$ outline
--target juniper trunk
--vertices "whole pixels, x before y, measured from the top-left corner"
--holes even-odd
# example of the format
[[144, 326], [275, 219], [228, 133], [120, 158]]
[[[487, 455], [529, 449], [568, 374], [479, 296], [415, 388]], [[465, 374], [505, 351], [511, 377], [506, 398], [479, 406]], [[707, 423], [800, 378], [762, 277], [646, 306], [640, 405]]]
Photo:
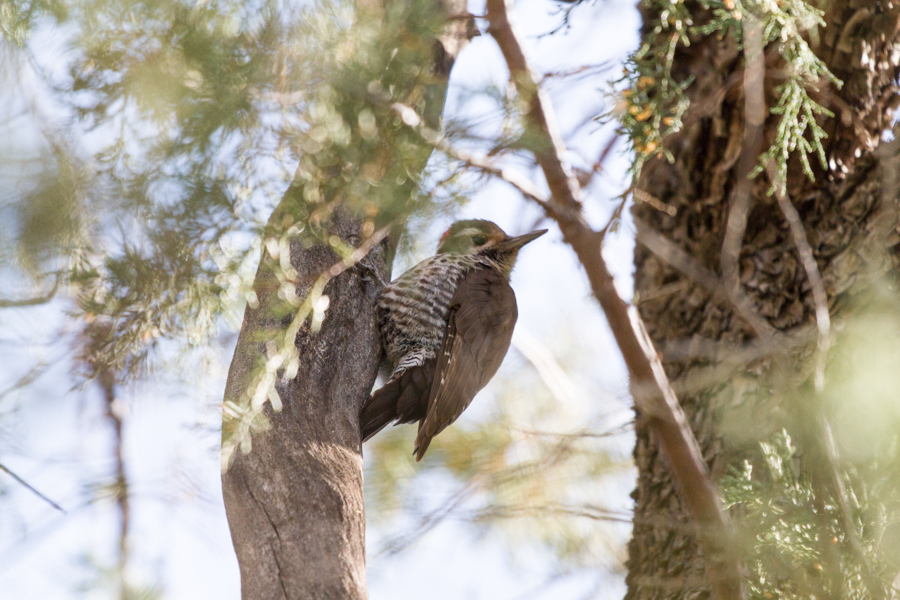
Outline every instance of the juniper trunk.
[[[865, 282], [900, 265], [896, 147], [880, 142], [898, 103], [896, 82], [900, 60], [900, 2], [832, 1], [810, 46], [844, 84], [840, 90], [825, 85], [813, 94], [836, 117], [821, 120], [829, 136], [824, 145], [831, 170], [816, 169], [816, 182], [808, 181], [797, 164], [791, 164], [786, 189], [802, 220], [827, 292], [829, 309], [834, 317], [868, 291]], [[810, 422], [810, 414], [769, 394], [772, 378], [793, 379], [798, 388], [810, 389], [809, 351], [761, 358], [730, 372], [710, 371], [711, 358], [673, 353], [674, 342], [688, 342], [688, 350], [703, 347], [703, 341], [741, 345], [755, 340], [754, 330], [728, 305], [639, 244], [635, 252], [635, 288], [641, 314], [658, 349], [715, 478], [720, 479], [732, 467], [739, 466], [774, 428], [786, 427], [800, 439], [814, 438], [800, 424]], [[645, 165], [638, 188], [677, 210], [672, 217], [642, 202], [636, 205], [633, 213], [713, 272], [720, 272], [720, 257], [729, 209], [734, 200], [745, 142], [744, 57], [728, 34], [722, 39], [709, 35], [676, 52], [675, 79], [696, 78], [687, 91], [692, 103], [684, 129], [666, 142], [676, 160], [671, 164], [659, 159]], [[629, 545], [626, 599], [701, 598], [708, 596], [703, 557], [699, 555], [691, 524], [648, 429], [638, 414], [634, 457], [638, 471], [633, 537]], [[789, 228], [774, 196], [767, 196], [768, 181], [764, 174], [750, 185], [750, 209], [738, 262], [740, 285], [757, 313], [779, 332], [809, 331], [816, 319], [813, 295]], [[781, 58], [766, 49], [766, 105], [771, 108]], [[839, 582], [812, 585], [812, 597], [840, 597]], [[766, 116], [762, 149], [773, 141], [776, 115]], [[826, 488], [819, 488], [816, 503], [833, 502]], [[806, 467], [816, 470], [816, 451], [805, 453]], [[695, 25], [710, 18], [694, 5]], [[645, 24], [660, 17], [644, 8]]]
[[[293, 378], [279, 368], [275, 385], [282, 407], [277, 413], [268, 401], [263, 408], [269, 427], [253, 432], [250, 451], [237, 450], [222, 480], [225, 505], [241, 575], [243, 600], [328, 598], [358, 600], [367, 597], [365, 574], [365, 524], [359, 412], [374, 383], [381, 356], [375, 318], [376, 278], [390, 279], [390, 261], [386, 256], [386, 244], [380, 244], [367, 258], [367, 270], [351, 267], [329, 280], [322, 293], [330, 300], [319, 330], [313, 333], [308, 319], [295, 337], [300, 366]], [[300, 172], [269, 220], [267, 240], [296, 222], [303, 225], [289, 243], [289, 252], [264, 249], [254, 286], [258, 301], [247, 307], [225, 391], [225, 401], [249, 405], [246, 392], [271, 354], [270, 344], [285, 332], [299, 306], [285, 303], [284, 274], [292, 268], [296, 297], [305, 300], [318, 278], [341, 260], [332, 247], [337, 239], [356, 247], [372, 234], [374, 218], [364, 229], [365, 209], [348, 201], [360, 194], [352, 184], [353, 174], [363, 172], [373, 181], [402, 163], [403, 177], [391, 173], [389, 182], [370, 184], [383, 190], [398, 182], [391, 206], [369, 205], [372, 210], [383, 208], [397, 222], [415, 194], [415, 180], [432, 150], [423, 141], [392, 145], [378, 137], [375, 153], [365, 165], [311, 160], [311, 164], [326, 164], [322, 188], [332, 191], [326, 198], [311, 193]], [[437, 0], [417, 10], [446, 17], [446, 28], [437, 38], [418, 38], [408, 30], [384, 32], [385, 44], [400, 46], [397, 61], [414, 54], [422, 61], [402, 68], [435, 75], [428, 84], [408, 91], [398, 90], [396, 100], [416, 105], [430, 126], [438, 130], [451, 65], [472, 34], [472, 22], [460, 0]], [[381, 112], [390, 129], [389, 101], [360, 106], [367, 98], [366, 78], [360, 88], [351, 87], [346, 103], [357, 108], [342, 118], [357, 136], [356, 116]], [[384, 15], [378, 2], [359, 2], [368, 24]], [[353, 140], [346, 152], [355, 152], [366, 140]], [[315, 226], [326, 233], [317, 237], [306, 233]], [[368, 85], [372, 97], [384, 93]], [[397, 20], [397, 3], [392, 3], [393, 19]], [[381, 74], [370, 77], [377, 84]], [[395, 131], [403, 127], [397, 119]]]

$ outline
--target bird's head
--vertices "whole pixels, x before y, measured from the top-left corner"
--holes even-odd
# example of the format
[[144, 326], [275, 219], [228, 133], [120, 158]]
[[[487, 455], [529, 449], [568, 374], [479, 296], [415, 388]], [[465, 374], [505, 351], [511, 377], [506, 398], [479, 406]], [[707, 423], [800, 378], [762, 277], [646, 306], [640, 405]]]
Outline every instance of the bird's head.
[[544, 234], [548, 230], [539, 230], [524, 235], [513, 237], [508, 236], [501, 228], [491, 221], [483, 220], [465, 220], [454, 223], [441, 237], [437, 249], [437, 253], [472, 254], [481, 254], [488, 258], [508, 277], [514, 265], [519, 249], [523, 246]]

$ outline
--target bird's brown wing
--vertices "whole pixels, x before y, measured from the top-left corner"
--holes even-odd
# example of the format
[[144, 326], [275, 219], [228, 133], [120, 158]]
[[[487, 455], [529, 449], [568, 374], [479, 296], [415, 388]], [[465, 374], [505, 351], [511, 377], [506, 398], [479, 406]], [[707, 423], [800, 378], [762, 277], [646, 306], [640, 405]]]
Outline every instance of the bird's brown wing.
[[496, 373], [509, 347], [517, 315], [515, 295], [506, 278], [497, 270], [490, 268], [479, 268], [471, 271], [465, 276], [451, 300], [447, 328], [438, 355], [425, 418], [420, 423], [415, 452], [417, 461], [422, 458], [432, 438], [458, 418], [476, 395]]

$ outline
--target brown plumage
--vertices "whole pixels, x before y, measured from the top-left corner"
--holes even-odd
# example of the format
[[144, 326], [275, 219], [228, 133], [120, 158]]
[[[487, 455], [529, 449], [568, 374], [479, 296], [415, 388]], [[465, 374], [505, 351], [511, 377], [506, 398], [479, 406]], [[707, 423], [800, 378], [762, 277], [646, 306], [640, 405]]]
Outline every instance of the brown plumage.
[[433, 437], [457, 419], [497, 371], [508, 349], [517, 316], [515, 296], [509, 284], [509, 277], [520, 247], [543, 234], [546, 230], [512, 238], [490, 221], [458, 221], [442, 236], [437, 255], [427, 259], [384, 288], [377, 301], [383, 345], [392, 373], [387, 383], [368, 398], [359, 417], [364, 442], [391, 422], [408, 423], [420, 421], [414, 452], [417, 461], [421, 459]]

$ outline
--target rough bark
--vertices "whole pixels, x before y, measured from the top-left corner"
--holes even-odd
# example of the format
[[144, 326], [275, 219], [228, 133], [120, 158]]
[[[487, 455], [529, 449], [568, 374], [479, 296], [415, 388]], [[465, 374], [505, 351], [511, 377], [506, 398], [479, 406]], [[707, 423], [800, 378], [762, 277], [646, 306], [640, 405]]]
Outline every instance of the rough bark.
[[[822, 88], [817, 99], [837, 115], [823, 124], [829, 135], [826, 145], [830, 168], [810, 183], [793, 164], [788, 181], [788, 195], [800, 215], [825, 284], [830, 312], [839, 314], [851, 295], [861, 295], [862, 272], [884, 272], [899, 265], [896, 159], [878, 148], [883, 131], [889, 126], [897, 98], [900, 6], [883, 3], [845, 1], [831, 3], [813, 49], [845, 84], [840, 90]], [[696, 77], [687, 92], [694, 103], [683, 131], [668, 141], [675, 162], [655, 161], [645, 167], [638, 188], [676, 209], [674, 217], [639, 202], [633, 214], [688, 255], [707, 272], [718, 273], [730, 204], [734, 202], [746, 125], [742, 84], [744, 59], [728, 38], [708, 37], [676, 54], [676, 78]], [[691, 525], [644, 419], [638, 414], [634, 456], [638, 471], [633, 538], [629, 545], [627, 598], [701, 598], [709, 596], [704, 563]], [[811, 375], [799, 362], [784, 364], [785, 356], [752, 361], [737, 375], [707, 383], [708, 359], [663, 354], [664, 363], [714, 476], [720, 476], [739, 461], [787, 407], [758, 401], [769, 393], [763, 382], [779, 371], [801, 383]], [[751, 204], [737, 266], [741, 290], [761, 317], [778, 332], [793, 333], [809, 329], [816, 319], [812, 293], [788, 225], [775, 199], [765, 194], [769, 183], [762, 178], [750, 185]], [[707, 347], [709, 342], [740, 345], [755, 340], [755, 329], [737, 313], [727, 299], [710, 291], [639, 244], [635, 252], [635, 285], [641, 315], [657, 348]], [[773, 107], [771, 75], [780, 65], [768, 63], [766, 104]], [[766, 118], [763, 144], [771, 143], [775, 118]]]
[[[361, 447], [357, 413], [374, 381], [380, 357], [372, 301], [375, 289], [350, 269], [330, 282], [324, 292], [332, 300], [325, 320], [317, 335], [304, 328], [297, 337], [300, 367], [295, 379], [279, 378], [276, 386], [284, 406], [279, 413], [265, 406], [271, 429], [253, 435], [250, 453], [237, 452], [232, 465], [223, 476], [223, 491], [233, 540], [240, 563], [242, 598], [365, 598], [364, 515]], [[286, 326], [270, 316], [275, 294], [261, 295], [256, 309], [248, 306], [229, 375], [225, 398], [239, 396], [250, 384], [259, 344], [258, 335]], [[303, 298], [317, 277], [338, 261], [334, 252], [321, 246], [304, 249], [292, 243], [291, 263], [307, 286], [296, 291]], [[344, 239], [359, 232], [359, 226], [350, 215], [341, 215], [333, 225], [333, 231]], [[264, 259], [255, 283], [258, 290], [265, 289], [266, 279], [273, 276]], [[387, 271], [383, 261], [373, 256], [373, 265], [382, 275]]]
[[[276, 413], [267, 402], [264, 410], [271, 427], [253, 434], [251, 452], [235, 452], [233, 463], [223, 474], [223, 492], [232, 538], [240, 567], [243, 600], [328, 598], [365, 599], [365, 525], [359, 412], [374, 383], [381, 356], [373, 301], [379, 287], [370, 273], [352, 267], [329, 281], [323, 292], [331, 300], [320, 330], [314, 334], [306, 324], [296, 337], [300, 367], [292, 380], [280, 372], [276, 386], [284, 408]], [[276, 261], [264, 250], [254, 286], [259, 304], [247, 307], [226, 387], [225, 400], [240, 398], [252, 380], [255, 365], [265, 358], [265, 343], [286, 327], [293, 314], [280, 319]], [[435, 71], [437, 81], [428, 91], [428, 114], [439, 116], [443, 105], [450, 66], [473, 32], [471, 19], [466, 16], [465, 3], [458, 0], [438, 0], [434, 7], [448, 16], [448, 28], [435, 42], [434, 63], [417, 66]], [[331, 248], [320, 244], [309, 246], [298, 239], [290, 243], [290, 264], [297, 272], [296, 296], [305, 299], [316, 279], [340, 260]], [[328, 230], [355, 247], [363, 238], [362, 219], [340, 207], [329, 217]], [[385, 244], [370, 253], [366, 266], [388, 280], [391, 266], [385, 259]], [[291, 186], [276, 211], [276, 221], [300, 203], [301, 186]], [[362, 3], [365, 10], [373, 10], [372, 3]]]

